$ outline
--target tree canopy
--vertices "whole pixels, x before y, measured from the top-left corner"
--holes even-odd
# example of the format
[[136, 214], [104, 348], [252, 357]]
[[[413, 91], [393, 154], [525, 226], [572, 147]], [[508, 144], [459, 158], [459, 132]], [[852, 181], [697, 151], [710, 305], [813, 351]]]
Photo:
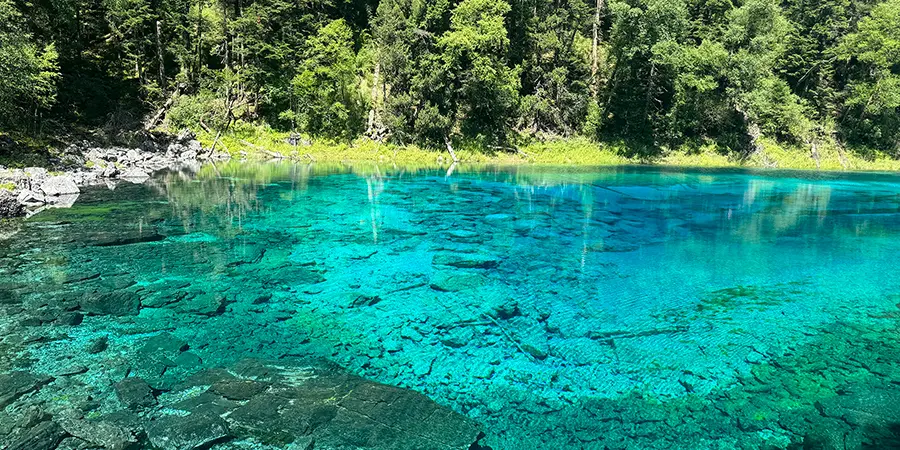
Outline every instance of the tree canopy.
[[238, 122], [255, 122], [324, 138], [351, 140], [360, 137], [437, 147], [459, 139], [487, 146], [508, 146], [519, 140], [582, 135], [598, 140], [625, 140], [651, 151], [710, 140], [744, 155], [756, 151], [760, 136], [809, 147], [822, 140], [895, 154], [900, 153], [900, 0], [153, 0], [62, 0], [48, 1], [0, 0], [0, 130], [29, 129], [49, 120], [93, 126], [129, 126], [171, 100], [171, 125], [224, 129]]

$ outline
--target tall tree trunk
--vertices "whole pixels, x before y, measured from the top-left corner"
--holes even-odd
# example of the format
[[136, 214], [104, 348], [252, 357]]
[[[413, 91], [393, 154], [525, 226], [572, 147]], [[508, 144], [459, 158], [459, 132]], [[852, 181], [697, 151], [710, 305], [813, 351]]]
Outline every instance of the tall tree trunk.
[[369, 114], [367, 130], [367, 134], [374, 134], [376, 126], [380, 120], [378, 116], [379, 107], [378, 102], [378, 94], [380, 79], [381, 64], [380, 60], [376, 60], [373, 76], [373, 81], [371, 93], [371, 108]]
[[197, 7], [197, 22], [196, 26], [197, 34], [196, 56], [197, 58], [196, 63], [195, 82], [200, 80], [202, 69], [202, 22], [203, 0], [198, 0]]
[[231, 38], [228, 26], [228, 11], [227, 2], [224, 0], [222, 0], [222, 23], [223, 37], [224, 57], [223, 62], [226, 67], [231, 68], [232, 64], [230, 50], [230, 42]]
[[591, 89], [593, 97], [596, 99], [599, 88], [599, 81], [598, 77], [599, 65], [599, 54], [601, 9], [603, 9], [605, 0], [596, 0], [596, 5], [593, 24], [592, 59], [591, 76]]
[[159, 77], [160, 87], [164, 90], [166, 87], [166, 83], [165, 68], [164, 57], [161, 34], [162, 36], [162, 23], [159, 19], [156, 22], [156, 44], [158, 56], [159, 70]]

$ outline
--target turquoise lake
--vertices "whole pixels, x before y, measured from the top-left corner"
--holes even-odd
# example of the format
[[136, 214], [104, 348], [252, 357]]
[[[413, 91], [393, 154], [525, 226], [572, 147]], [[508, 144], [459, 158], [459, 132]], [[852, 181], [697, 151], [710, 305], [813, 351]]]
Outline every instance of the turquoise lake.
[[[55, 409], [90, 401], [90, 415], [110, 414], [121, 408], [111, 387], [127, 375], [140, 374], [161, 397], [200, 369], [227, 367], [249, 357], [278, 362], [320, 355], [367, 379], [416, 391], [484, 426], [483, 445], [498, 449], [900, 449], [900, 177], [892, 175], [617, 168], [484, 168], [452, 171], [370, 167], [232, 163], [191, 173], [168, 172], [145, 183], [87, 188], [72, 208], [47, 210], [0, 230], [0, 372], [23, 370], [56, 378], [32, 396]], [[191, 350], [159, 366], [138, 363], [142, 344], [162, 331], [184, 342]], [[304, 448], [291, 443], [274, 444], [247, 440], [216, 443], [211, 448]], [[121, 296], [115, 304], [75, 299], [101, 291]], [[60, 313], [83, 313], [83, 319], [60, 324]]]

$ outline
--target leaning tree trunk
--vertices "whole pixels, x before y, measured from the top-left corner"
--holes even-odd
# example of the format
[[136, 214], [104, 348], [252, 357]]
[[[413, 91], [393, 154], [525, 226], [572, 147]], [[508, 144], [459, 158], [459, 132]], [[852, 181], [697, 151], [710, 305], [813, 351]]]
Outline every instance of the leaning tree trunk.
[[460, 162], [452, 146], [449, 136], [445, 135], [444, 139], [445, 141], [446, 147], [452, 158], [454, 163]]

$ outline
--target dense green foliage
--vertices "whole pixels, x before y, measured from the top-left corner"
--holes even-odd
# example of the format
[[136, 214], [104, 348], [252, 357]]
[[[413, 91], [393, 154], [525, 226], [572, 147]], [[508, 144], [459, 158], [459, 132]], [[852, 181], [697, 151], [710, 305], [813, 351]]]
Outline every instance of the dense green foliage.
[[0, 0], [0, 124], [14, 124], [20, 126], [34, 125], [40, 111], [52, 105], [55, 100], [56, 93], [55, 78], [57, 77], [56, 52], [52, 43], [39, 47], [28, 33], [20, 27], [21, 17], [15, 6], [8, 0]]
[[27, 127], [46, 121], [116, 127], [133, 126], [168, 102], [167, 124], [223, 131], [239, 122], [264, 122], [277, 129], [348, 141], [362, 136], [399, 143], [439, 147], [464, 140], [487, 148], [509, 148], [524, 140], [580, 135], [595, 140], [622, 140], [650, 152], [687, 145], [699, 148], [709, 142], [748, 156], [757, 150], [763, 137], [812, 149], [825, 142], [897, 154], [900, 147], [900, 0], [153, 0], [61, 0], [51, 1], [0, 0], [0, 130]]

